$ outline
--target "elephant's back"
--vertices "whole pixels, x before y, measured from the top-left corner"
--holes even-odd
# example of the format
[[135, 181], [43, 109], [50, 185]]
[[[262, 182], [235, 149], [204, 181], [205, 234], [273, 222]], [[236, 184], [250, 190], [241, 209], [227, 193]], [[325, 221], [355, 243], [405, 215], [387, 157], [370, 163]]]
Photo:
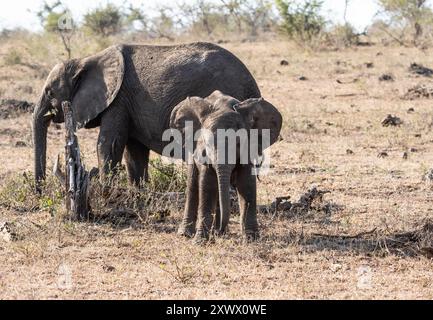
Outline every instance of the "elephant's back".
[[[158, 92], [161, 92], [161, 98], [173, 96], [171, 91], [186, 92], [186, 96], [200, 96], [205, 97], [215, 90], [219, 90], [240, 100], [260, 97], [260, 91], [254, 78], [243, 62], [229, 51], [215, 44], [203, 42], [168, 46], [138, 45], [124, 45], [122, 49], [125, 53], [125, 57], [130, 57], [134, 70], [145, 85], [151, 94], [156, 94], [156, 98], [160, 98]], [[186, 98], [181, 96], [177, 102]]]

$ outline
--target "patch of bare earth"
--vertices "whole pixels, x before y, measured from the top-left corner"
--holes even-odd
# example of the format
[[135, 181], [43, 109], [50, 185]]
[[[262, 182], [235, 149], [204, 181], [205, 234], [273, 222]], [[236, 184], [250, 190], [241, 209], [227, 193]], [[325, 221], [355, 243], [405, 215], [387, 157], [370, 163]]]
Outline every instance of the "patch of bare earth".
[[[280, 109], [284, 116], [283, 139], [272, 148], [273, 174], [261, 177], [258, 186], [260, 206], [274, 205], [258, 214], [262, 238], [254, 244], [244, 244], [240, 236], [239, 218], [233, 214], [228, 235], [204, 246], [194, 245], [192, 241], [175, 235], [183, 212], [175, 208], [159, 219], [142, 219], [133, 212], [108, 212], [109, 218], [80, 223], [61, 218], [63, 203], [55, 207], [36, 201], [33, 209], [17, 206], [0, 206], [0, 222], [6, 222], [10, 231], [3, 231], [6, 240], [0, 239], [0, 299], [126, 298], [139, 299], [286, 299], [297, 298], [320, 299], [376, 299], [433, 299], [433, 270], [430, 258], [433, 205], [432, 181], [422, 178], [433, 166], [432, 108], [429, 99], [402, 100], [401, 96], [420, 79], [407, 69], [414, 61], [425, 66], [433, 66], [433, 56], [415, 49], [372, 46], [338, 51], [313, 53], [302, 51], [284, 42], [230, 43], [224, 45], [242, 59], [257, 78], [264, 97]], [[0, 119], [0, 185], [4, 185], [10, 178], [32, 169], [31, 115], [23, 114], [16, 118]], [[95, 146], [98, 130], [79, 132], [80, 144], [88, 167], [96, 166]], [[51, 127], [49, 133], [49, 168], [63, 148], [63, 128]], [[384, 127], [381, 122], [389, 114], [401, 118], [401, 125]], [[39, 93], [43, 81], [29, 79], [26, 84]], [[311, 199], [304, 196], [315, 187], [324, 193]], [[7, 92], [11, 100], [6, 80], [0, 80], [0, 92]], [[395, 81], [378, 81], [382, 74], [392, 74]], [[7, 72], [8, 78], [14, 80], [14, 72]], [[8, 233], [15, 234], [8, 241]], [[280, 65], [284, 59], [289, 65]]]

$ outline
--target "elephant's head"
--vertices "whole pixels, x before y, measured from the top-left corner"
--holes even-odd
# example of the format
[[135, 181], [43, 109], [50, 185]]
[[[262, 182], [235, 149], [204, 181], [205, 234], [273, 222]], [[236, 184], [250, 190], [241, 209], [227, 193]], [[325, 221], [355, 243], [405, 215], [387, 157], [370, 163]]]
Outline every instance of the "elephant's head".
[[[185, 121], [191, 121], [194, 127], [194, 131], [201, 130], [203, 134], [198, 137], [195, 147], [194, 159], [204, 159], [208, 160], [207, 164], [215, 170], [218, 183], [221, 223], [219, 231], [224, 232], [229, 221], [230, 205], [230, 197], [229, 193], [231, 174], [240, 161], [242, 152], [250, 152], [244, 148], [244, 143], [249, 141], [248, 133], [250, 129], [259, 129], [259, 141], [261, 134], [261, 129], [270, 129], [270, 145], [277, 141], [282, 125], [282, 117], [276, 108], [263, 99], [251, 99], [241, 102], [217, 91], [205, 99], [197, 97], [188, 98], [175, 107], [171, 116], [170, 126], [183, 132], [185, 138]], [[246, 142], [244, 135], [238, 134], [231, 140], [218, 134], [217, 129], [223, 129], [238, 133], [245, 132], [247, 136]], [[225, 156], [220, 156], [223, 149]], [[222, 138], [224, 143], [220, 144]]]
[[[219, 91], [216, 91], [206, 98], [207, 101], [216, 107], [221, 108], [227, 108], [232, 109], [241, 115], [244, 121], [245, 128], [250, 132], [253, 129], [257, 130], [258, 137], [258, 155], [261, 155], [266, 148], [272, 145], [278, 140], [282, 126], [282, 116], [276, 107], [262, 98], [255, 98], [246, 100], [241, 102], [229, 96], [225, 95]], [[269, 145], [263, 145], [263, 136], [267, 131], [270, 135], [269, 140]]]
[[34, 162], [35, 179], [38, 185], [45, 178], [46, 164], [46, 150], [47, 130], [50, 122], [60, 123], [64, 121], [63, 111], [61, 105], [63, 101], [71, 101], [74, 117], [78, 127], [84, 127], [97, 118], [114, 100], [122, 85], [124, 74], [124, 59], [119, 47], [111, 47], [96, 55], [81, 59], [76, 59], [61, 63], [55, 66], [48, 77], [41, 95], [33, 114]]

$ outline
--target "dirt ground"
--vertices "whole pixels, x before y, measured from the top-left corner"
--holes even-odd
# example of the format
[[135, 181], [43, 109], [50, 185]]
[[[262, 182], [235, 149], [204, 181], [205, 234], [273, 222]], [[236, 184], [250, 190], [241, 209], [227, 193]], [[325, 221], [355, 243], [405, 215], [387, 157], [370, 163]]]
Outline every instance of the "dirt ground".
[[[163, 222], [155, 223], [81, 223], [60, 219], [45, 209], [30, 210], [0, 206], [0, 222], [7, 222], [17, 227], [18, 239], [0, 239], [0, 299], [321, 299], [433, 299], [433, 271], [429, 244], [423, 244], [404, 234], [422, 228], [433, 215], [432, 181], [424, 177], [433, 166], [433, 101], [422, 97], [402, 99], [409, 89], [419, 84], [433, 88], [433, 79], [408, 71], [412, 62], [433, 67], [433, 50], [371, 46], [324, 52], [304, 51], [285, 42], [229, 43], [223, 44], [243, 60], [256, 77], [264, 97], [280, 109], [284, 116], [282, 140], [272, 147], [273, 174], [261, 177], [258, 187], [259, 203], [265, 205], [284, 195], [296, 200], [313, 186], [328, 192], [323, 199], [326, 208], [292, 215], [280, 213], [258, 214], [262, 237], [257, 243], [245, 244], [240, 237], [238, 217], [232, 216], [229, 235], [202, 247], [175, 234], [182, 210], [174, 210]], [[31, 114], [0, 118], [0, 185], [12, 177], [32, 171]], [[7, 47], [0, 47], [0, 98], [35, 101], [45, 80], [36, 67], [1, 65], [1, 56], [6, 54]], [[97, 130], [79, 132], [79, 137], [87, 167], [96, 166], [95, 145]], [[48, 168], [63, 147], [63, 129], [52, 127], [49, 133]], [[401, 125], [382, 126], [382, 122], [389, 113], [402, 119]], [[285, 59], [289, 65], [280, 65]]]

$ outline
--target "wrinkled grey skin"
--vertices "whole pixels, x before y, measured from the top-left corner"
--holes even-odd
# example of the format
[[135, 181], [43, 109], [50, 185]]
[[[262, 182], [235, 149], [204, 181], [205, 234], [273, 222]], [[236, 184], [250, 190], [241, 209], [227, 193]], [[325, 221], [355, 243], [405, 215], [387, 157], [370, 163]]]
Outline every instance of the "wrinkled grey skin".
[[51, 121], [58, 123], [64, 122], [60, 103], [66, 100], [71, 101], [75, 119], [79, 127], [92, 128], [100, 126], [100, 130], [97, 147], [99, 169], [102, 177], [121, 162], [124, 151], [127, 169], [131, 183], [139, 184], [147, 175], [149, 149], [161, 154], [166, 143], [162, 142], [162, 133], [168, 128], [172, 109], [180, 102], [189, 96], [205, 97], [218, 89], [240, 100], [260, 97], [260, 92], [254, 79], [243, 63], [227, 50], [209, 43], [194, 43], [184, 45], [172, 46], [120, 45], [111, 47], [95, 55], [86, 58], [73, 60], [59, 64], [51, 71], [33, 115], [34, 147], [35, 163], [34, 168], [37, 185], [45, 178], [46, 166], [47, 129]]
[[[241, 217], [241, 225], [244, 235], [253, 239], [257, 238], [259, 234], [256, 212], [256, 176], [252, 174], [252, 159], [249, 159], [249, 164], [240, 164], [241, 141], [237, 142], [236, 149], [230, 152], [236, 152], [236, 164], [230, 164], [226, 161], [222, 164], [217, 163], [218, 152], [216, 152], [209, 164], [203, 164], [195, 156], [193, 163], [188, 165], [187, 201], [185, 207], [184, 218], [179, 229], [179, 234], [190, 237], [195, 234], [196, 240], [200, 241], [207, 238], [212, 227], [212, 213], [215, 212], [214, 229], [218, 235], [225, 233], [229, 221], [230, 207], [230, 184], [234, 185], [238, 194]], [[173, 109], [170, 126], [179, 130], [185, 130], [185, 121], [193, 121], [194, 130], [207, 129], [214, 134], [213, 150], [217, 150], [216, 145], [217, 129], [232, 129], [236, 131], [240, 129], [269, 129], [271, 134], [271, 145], [275, 143], [279, 136], [282, 124], [282, 116], [274, 106], [262, 99], [249, 99], [242, 102], [219, 91], [215, 91], [212, 95], [204, 99], [197, 97], [188, 98]], [[201, 135], [195, 146], [195, 154], [209, 154], [209, 148], [206, 148], [206, 138]], [[226, 145], [225, 153], [227, 160], [228, 150]], [[218, 203], [220, 211], [216, 211]], [[260, 144], [259, 151], [263, 151]]]

